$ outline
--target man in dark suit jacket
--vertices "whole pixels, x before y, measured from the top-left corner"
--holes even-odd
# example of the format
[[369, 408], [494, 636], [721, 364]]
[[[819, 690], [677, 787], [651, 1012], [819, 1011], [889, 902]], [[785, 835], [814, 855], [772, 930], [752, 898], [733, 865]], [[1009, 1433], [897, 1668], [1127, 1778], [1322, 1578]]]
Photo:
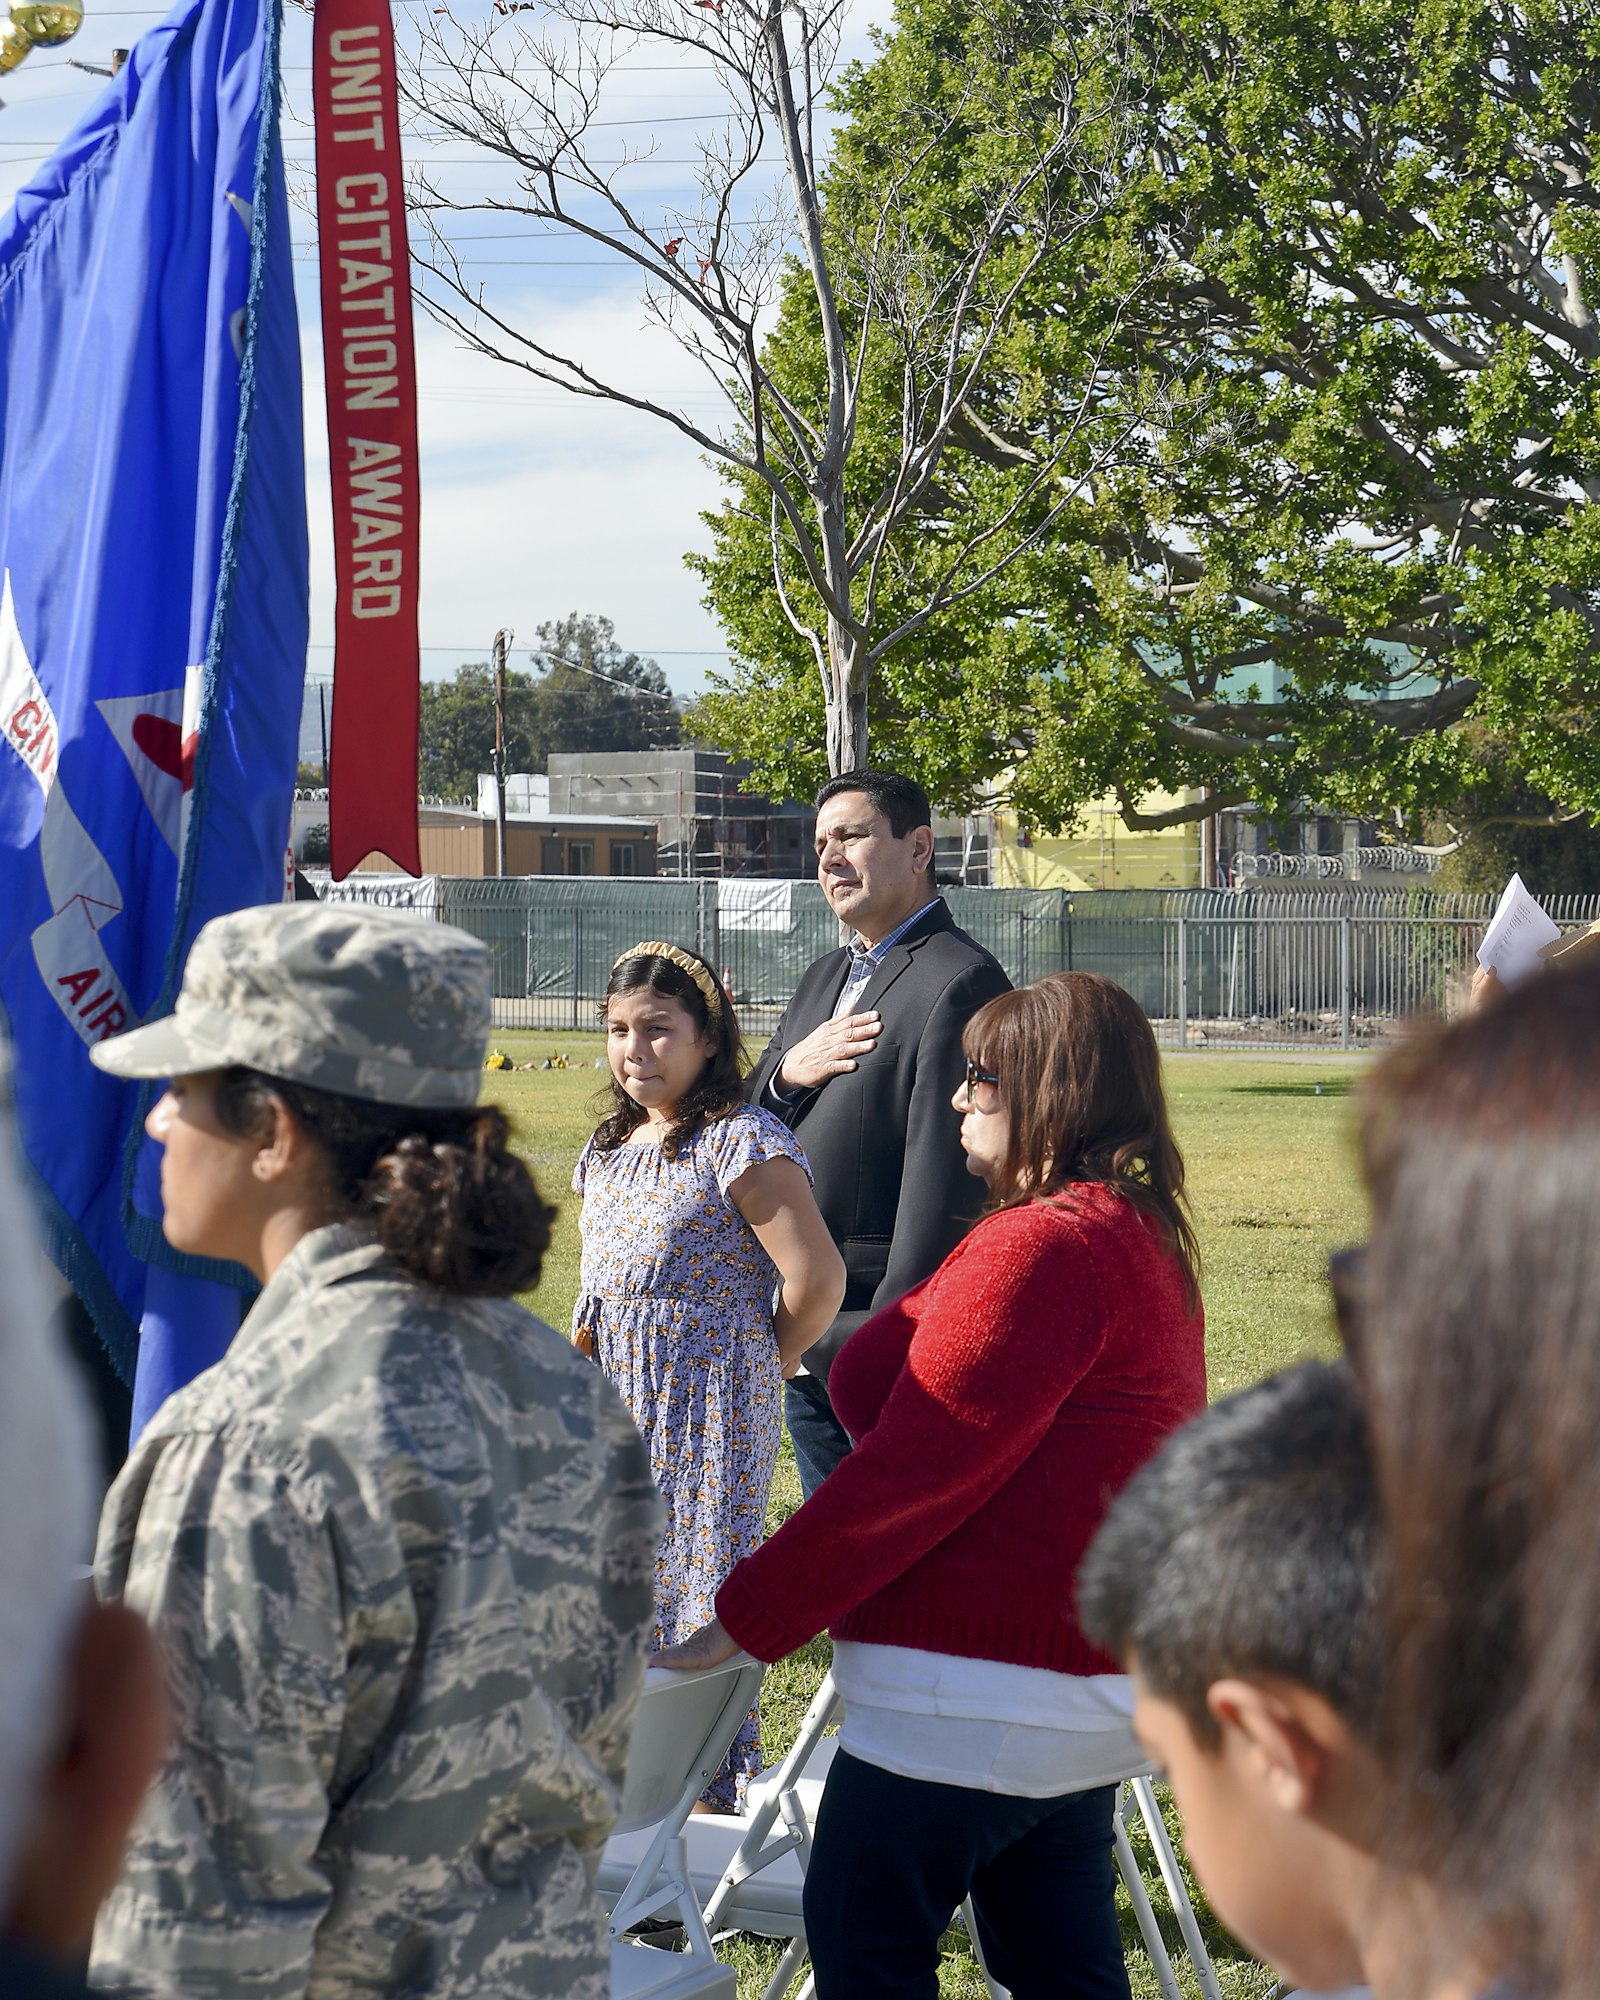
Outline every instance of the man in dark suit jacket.
[[786, 1387], [785, 1406], [803, 1489], [808, 1496], [851, 1448], [826, 1396], [827, 1371], [849, 1337], [872, 1312], [915, 1286], [938, 1266], [979, 1214], [983, 1189], [967, 1172], [951, 1097], [964, 1078], [963, 1031], [973, 1012], [1011, 985], [997, 961], [956, 925], [933, 883], [931, 809], [921, 786], [892, 774], [864, 771], [835, 776], [819, 791], [815, 841], [819, 880], [833, 912], [856, 933], [854, 942], [815, 961], [804, 974], [748, 1085], [749, 1098], [784, 1117], [807, 1152], [818, 1204], [847, 1264], [847, 1290], [841, 1313]]

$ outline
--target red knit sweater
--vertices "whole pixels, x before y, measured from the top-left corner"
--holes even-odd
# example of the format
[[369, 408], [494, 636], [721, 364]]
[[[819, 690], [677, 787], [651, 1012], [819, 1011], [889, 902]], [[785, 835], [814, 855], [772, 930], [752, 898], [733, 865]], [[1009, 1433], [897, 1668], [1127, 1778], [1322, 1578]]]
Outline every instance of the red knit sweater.
[[827, 1628], [839, 1639], [885, 1643], [1085, 1675], [1116, 1667], [1078, 1628], [1072, 1594], [1076, 1567], [1114, 1496], [1168, 1433], [1204, 1407], [1203, 1315], [1189, 1306], [1181, 1270], [1131, 1203], [1100, 1184], [1078, 1184], [1065, 1194], [997, 1213], [980, 1223], [924, 1284], [872, 1317], [852, 1338], [830, 1372], [830, 1395], [857, 1448], [771, 1541], [733, 1568], [715, 1602], [725, 1628], [752, 1655], [772, 1662]]

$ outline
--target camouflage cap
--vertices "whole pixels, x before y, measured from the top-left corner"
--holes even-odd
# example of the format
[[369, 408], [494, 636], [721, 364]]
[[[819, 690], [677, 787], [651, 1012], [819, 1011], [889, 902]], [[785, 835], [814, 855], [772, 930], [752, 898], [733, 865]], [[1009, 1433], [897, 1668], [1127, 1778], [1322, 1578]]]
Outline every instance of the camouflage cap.
[[491, 1020], [490, 956], [485, 946], [463, 931], [411, 915], [359, 905], [300, 902], [247, 908], [215, 919], [202, 928], [192, 947], [173, 1014], [95, 1045], [89, 1051], [98, 1068], [132, 1079], [182, 1075], [237, 1064], [342, 1095], [387, 1104], [459, 1109], [476, 1103]]

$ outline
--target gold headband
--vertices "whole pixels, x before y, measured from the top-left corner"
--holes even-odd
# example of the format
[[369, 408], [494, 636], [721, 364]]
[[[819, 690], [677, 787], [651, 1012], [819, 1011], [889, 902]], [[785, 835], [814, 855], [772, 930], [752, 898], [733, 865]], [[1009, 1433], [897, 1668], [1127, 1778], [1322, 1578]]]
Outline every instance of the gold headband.
[[671, 962], [691, 978], [705, 1001], [709, 1015], [714, 1019], [721, 1013], [721, 997], [715, 981], [705, 966], [681, 948], [673, 944], [659, 941], [648, 941], [639, 943], [620, 954], [613, 964], [613, 972], [628, 960], [640, 957], [657, 957]]

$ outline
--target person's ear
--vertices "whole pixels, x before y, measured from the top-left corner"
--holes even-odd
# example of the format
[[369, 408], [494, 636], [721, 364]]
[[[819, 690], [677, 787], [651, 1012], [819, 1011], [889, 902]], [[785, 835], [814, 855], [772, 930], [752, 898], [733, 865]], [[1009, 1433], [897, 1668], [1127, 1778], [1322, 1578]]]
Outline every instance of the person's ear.
[[168, 1714], [159, 1651], [149, 1627], [132, 1610], [90, 1602], [62, 1666], [63, 1710], [60, 1743], [36, 1783], [13, 1879], [9, 1907], [0, 1912], [0, 1931], [44, 1956], [69, 1963], [85, 1949], [100, 1904], [120, 1874], [127, 1835], [162, 1755], [167, 1736]]
[[308, 1164], [309, 1139], [281, 1099], [274, 1095], [269, 1098], [272, 1118], [272, 1133], [262, 1137], [251, 1165], [257, 1179], [265, 1181], [280, 1181], [297, 1169], [304, 1171]]
[[931, 863], [934, 850], [934, 836], [931, 826], [917, 826], [911, 832], [913, 867], [914, 873], [924, 873]]
[[1207, 1708], [1273, 1802], [1283, 1812], [1302, 1817], [1312, 1813], [1325, 1787], [1328, 1774], [1328, 1748], [1308, 1725], [1297, 1704], [1276, 1691], [1240, 1678], [1223, 1678], [1207, 1689]]

